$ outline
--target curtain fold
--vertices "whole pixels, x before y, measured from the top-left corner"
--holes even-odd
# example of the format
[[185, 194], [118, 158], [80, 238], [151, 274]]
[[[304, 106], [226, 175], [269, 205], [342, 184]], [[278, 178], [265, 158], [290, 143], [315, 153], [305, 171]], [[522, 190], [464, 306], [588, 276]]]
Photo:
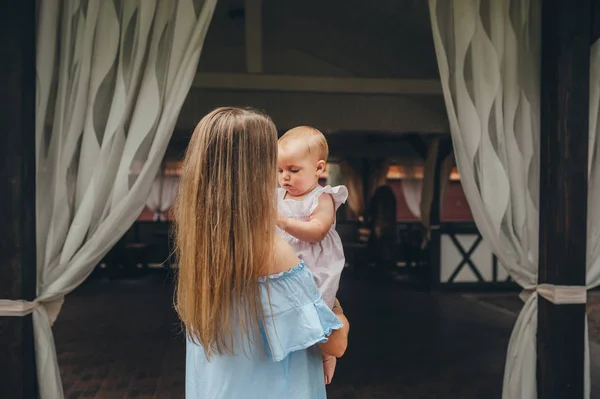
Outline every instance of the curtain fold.
[[179, 177], [175, 176], [165, 176], [163, 180], [162, 197], [162, 201], [160, 209], [161, 215], [161, 221], [165, 221], [168, 219], [167, 214], [173, 205], [175, 201], [177, 195], [179, 184]]
[[387, 176], [389, 168], [389, 161], [383, 158], [379, 158], [369, 162], [369, 184], [368, 199], [372, 198], [377, 189], [387, 184]]
[[168, 218], [166, 214], [174, 203], [177, 193], [179, 182], [179, 177], [175, 176], [166, 176], [162, 174], [159, 174], [154, 181], [149, 195], [145, 205], [154, 213], [154, 221], [166, 221]]
[[[514, 280], [524, 288], [531, 289], [537, 285], [538, 242], [539, 142], [539, 118], [540, 6], [540, 0], [453, 0], [447, 1], [429, 0], [433, 34], [441, 81], [449, 119], [456, 161], [464, 190], [476, 223], [483, 237]], [[518, 319], [510, 340], [503, 386], [503, 397], [512, 399], [536, 397], [535, 365], [535, 335], [537, 319], [537, 295], [533, 294], [528, 300]]]
[[[340, 178], [343, 184], [347, 186], [349, 193], [347, 204], [352, 213], [358, 218], [363, 217], [366, 210], [365, 198], [370, 199], [378, 188], [386, 184], [387, 175], [389, 167], [389, 161], [383, 158], [372, 160], [354, 158], [345, 158], [340, 164]], [[367, 174], [367, 179], [362, 178]], [[364, 187], [366, 179], [367, 187]]]
[[347, 202], [348, 208], [354, 215], [357, 218], [363, 217], [365, 209], [363, 190], [363, 182], [361, 174], [361, 167], [360, 160], [354, 159], [344, 159], [340, 164], [340, 170], [342, 177], [343, 184], [348, 188], [348, 198]]
[[[426, 212], [429, 216], [433, 193], [433, 176], [435, 165], [432, 164], [432, 159], [429, 155], [424, 168], [424, 175], [421, 179], [416, 177], [416, 165], [403, 165], [405, 174], [402, 184], [402, 192], [410, 212], [414, 216], [421, 220], [422, 214], [422, 199], [425, 194]], [[440, 207], [443, 207], [443, 202], [450, 178], [450, 174], [455, 163], [452, 151], [444, 160], [440, 168]], [[438, 143], [429, 143], [429, 149], [434, 152], [437, 157], [437, 149]], [[429, 217], [426, 217], [427, 223], [429, 223]]]
[[[421, 246], [423, 249], [427, 247], [430, 239], [431, 221], [431, 211], [435, 187], [435, 175], [437, 164], [438, 155], [440, 150], [440, 138], [437, 137], [430, 140], [428, 144], [428, 151], [424, 166], [423, 178], [420, 185], [421, 189], [419, 208], [418, 212], [421, 223], [425, 229], [425, 234]], [[454, 158], [451, 152], [441, 163], [439, 172], [440, 176], [439, 180], [440, 188], [439, 196], [440, 218], [445, 194], [449, 180], [451, 170], [453, 166]]]
[[[459, 0], [447, 1], [429, 0], [432, 28], [441, 81], [451, 128], [456, 161], [465, 193], [480, 232], [513, 279], [525, 289], [532, 290], [517, 320], [509, 342], [503, 387], [503, 399], [528, 399], [537, 397], [536, 370], [537, 296], [536, 292], [538, 261], [539, 129], [540, 107], [540, 0]], [[600, 112], [600, 40], [592, 46], [590, 80], [590, 139], [587, 254], [587, 284], [590, 289], [600, 284], [600, 177], [598, 116]], [[590, 397], [589, 362], [589, 343], [586, 338], [585, 375], [585, 398]]]
[[[56, 399], [63, 395], [51, 327], [59, 312], [64, 296], [84, 281], [97, 263], [130, 227], [144, 206], [176, 122], [177, 117], [195, 74], [203, 42], [217, 0], [127, 0], [116, 2], [97, 0], [45, 0], [38, 3], [36, 143], [37, 165], [37, 302], [42, 304], [33, 313], [36, 360], [41, 398]], [[139, 174], [130, 179], [130, 170], [137, 164], [143, 164]]]
[[421, 218], [421, 202], [423, 186], [423, 180], [412, 177], [407, 177], [402, 180], [402, 191], [405, 201], [410, 212], [414, 216], [420, 220]]
[[440, 207], [441, 205], [440, 213], [440, 217], [443, 207], [444, 201], [450, 181], [451, 173], [455, 165], [454, 153], [451, 150], [450, 153], [443, 161], [440, 168]]
[[589, 144], [588, 193], [588, 204], [587, 249], [588, 253], [587, 264], [587, 285], [590, 289], [600, 285], [600, 222], [600, 179], [600, 63], [600, 40], [597, 40], [591, 48], [590, 93], [589, 134]]
[[[590, 98], [589, 113], [588, 190], [587, 260], [586, 285], [589, 290], [600, 285], [600, 122], [600, 38], [592, 46], [590, 64]], [[591, 392], [590, 369], [589, 340], [586, 315], [586, 323], [585, 386], [586, 398], [590, 397]]]
[[341, 165], [338, 163], [327, 163], [327, 171], [328, 175], [326, 180], [328, 185], [334, 186], [343, 185], [344, 183], [344, 177], [342, 173]]

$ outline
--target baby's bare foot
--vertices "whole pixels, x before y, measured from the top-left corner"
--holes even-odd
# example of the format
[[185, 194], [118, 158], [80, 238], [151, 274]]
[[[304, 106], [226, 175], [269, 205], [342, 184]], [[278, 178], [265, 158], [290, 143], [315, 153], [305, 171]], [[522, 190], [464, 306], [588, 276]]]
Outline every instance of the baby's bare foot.
[[325, 383], [326, 385], [330, 383], [332, 381], [334, 374], [337, 362], [337, 359], [333, 356], [331, 356], [323, 359], [323, 367], [324, 371]]

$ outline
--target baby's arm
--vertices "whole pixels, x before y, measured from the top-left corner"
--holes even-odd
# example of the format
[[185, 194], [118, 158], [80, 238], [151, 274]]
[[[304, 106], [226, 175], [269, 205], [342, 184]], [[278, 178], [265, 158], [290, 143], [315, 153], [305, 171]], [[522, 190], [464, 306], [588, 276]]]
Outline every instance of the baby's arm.
[[322, 241], [326, 236], [335, 220], [335, 209], [333, 200], [330, 194], [319, 196], [318, 204], [308, 221], [303, 221], [284, 217], [279, 215], [277, 225], [283, 230], [300, 240], [314, 243]]

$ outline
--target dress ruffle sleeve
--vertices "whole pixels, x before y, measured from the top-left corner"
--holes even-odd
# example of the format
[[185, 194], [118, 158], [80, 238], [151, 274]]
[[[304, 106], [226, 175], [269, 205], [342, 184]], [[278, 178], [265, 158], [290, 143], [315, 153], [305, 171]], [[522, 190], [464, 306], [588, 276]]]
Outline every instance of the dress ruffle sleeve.
[[318, 343], [326, 342], [330, 334], [343, 326], [339, 319], [327, 306], [317, 288], [310, 270], [302, 263], [289, 271], [266, 277], [261, 279], [261, 298], [265, 316], [262, 325], [267, 344], [267, 351], [273, 361], [277, 362], [283, 360], [292, 352], [305, 349]]
[[309, 211], [312, 215], [318, 204], [319, 199], [322, 194], [330, 194], [334, 202], [336, 212], [340, 206], [345, 203], [348, 198], [348, 189], [342, 185], [334, 187], [328, 185], [324, 187], [321, 187], [314, 191], [311, 206]]

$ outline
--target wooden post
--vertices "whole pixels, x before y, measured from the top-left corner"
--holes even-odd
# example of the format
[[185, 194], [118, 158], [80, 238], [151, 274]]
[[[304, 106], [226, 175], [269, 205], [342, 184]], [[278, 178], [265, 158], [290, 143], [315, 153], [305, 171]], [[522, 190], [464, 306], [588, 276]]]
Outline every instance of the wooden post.
[[[2, 261], [0, 268], [0, 299], [19, 299], [34, 300], [36, 295], [35, 156], [35, 44], [36, 0], [23, 0], [18, 2], [0, 1], [0, 185], [2, 193], [0, 197], [0, 208], [2, 212], [0, 219], [0, 257]], [[32, 315], [24, 317], [0, 317], [0, 398], [37, 398], [37, 382], [33, 338]]]
[[445, 159], [450, 153], [452, 149], [452, 144], [450, 139], [446, 139], [440, 138], [440, 141], [436, 157], [433, 182], [433, 192], [431, 204], [429, 221], [430, 229], [430, 236], [428, 244], [428, 280], [430, 290], [436, 290], [439, 286], [440, 282], [441, 258], [441, 179], [446, 177], [441, 177], [441, 167]]
[[371, 181], [370, 176], [371, 172], [370, 162], [368, 158], [361, 158], [361, 174], [363, 190], [363, 198], [364, 204], [363, 217], [365, 222], [367, 222], [368, 210], [371, 197], [370, 188], [370, 183]]
[[[586, 285], [586, 241], [588, 142], [590, 27], [590, 0], [577, 1], [545, 0], [542, 7], [541, 90], [541, 134], [539, 242], [539, 284], [548, 283], [558, 285]], [[537, 367], [538, 398], [584, 398], [584, 328], [585, 304], [555, 305], [539, 296], [538, 303]]]
[[263, 42], [262, 33], [262, 0], [245, 0], [245, 34], [246, 56], [247, 72], [252, 74], [261, 73], [263, 72], [263, 53], [262, 46]]

